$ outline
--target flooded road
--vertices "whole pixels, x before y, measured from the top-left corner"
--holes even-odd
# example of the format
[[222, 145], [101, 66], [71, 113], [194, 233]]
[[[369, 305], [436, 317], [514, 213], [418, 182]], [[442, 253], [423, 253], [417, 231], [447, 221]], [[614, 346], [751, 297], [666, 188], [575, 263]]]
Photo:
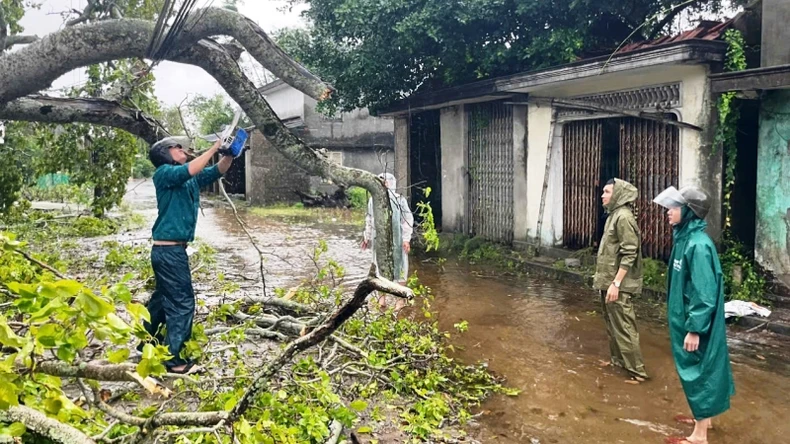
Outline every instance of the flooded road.
[[[626, 384], [626, 376], [616, 369], [598, 367], [599, 359], [608, 359], [608, 342], [594, 291], [552, 281], [530, 278], [481, 277], [473, 269], [448, 261], [444, 268], [412, 259], [411, 268], [433, 292], [441, 328], [453, 332], [452, 339], [461, 360], [471, 363], [484, 360], [492, 371], [507, 378], [506, 385], [522, 390], [518, 397], [495, 396], [482, 405], [479, 426], [470, 432], [484, 442], [515, 443], [662, 443], [665, 436], [691, 433], [691, 427], [675, 423], [674, 416], [689, 413], [672, 361], [666, 325], [650, 316], [650, 304], [637, 305], [643, 355], [651, 380], [640, 385]], [[731, 410], [719, 418], [709, 436], [711, 444], [790, 443], [790, 362], [788, 341], [761, 333], [731, 332], [729, 342], [736, 387]], [[350, 285], [363, 278], [372, 254], [358, 250], [362, 227], [329, 218], [320, 224], [285, 218], [264, 218], [245, 212], [242, 216], [261, 247], [268, 251], [265, 262], [268, 286], [291, 287], [316, 269], [309, 257], [321, 238], [327, 242], [329, 256], [345, 267]], [[256, 279], [258, 255], [250, 245], [229, 208], [218, 204], [205, 210], [198, 223], [198, 237], [219, 250], [218, 260], [234, 261], [247, 279]], [[153, 188], [148, 181], [127, 194], [126, 201], [153, 221], [156, 213]], [[453, 331], [453, 324], [462, 320], [469, 321], [469, 331], [461, 335]]]

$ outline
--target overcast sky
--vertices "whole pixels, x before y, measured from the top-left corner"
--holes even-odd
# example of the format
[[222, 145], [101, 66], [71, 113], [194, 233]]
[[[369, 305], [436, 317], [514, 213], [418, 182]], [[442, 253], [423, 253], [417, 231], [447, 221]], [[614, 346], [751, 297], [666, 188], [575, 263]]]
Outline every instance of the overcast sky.
[[[167, 104], [179, 104], [187, 94], [195, 94], [212, 95], [223, 90], [218, 83], [200, 68], [164, 61], [153, 70], [156, 77], [156, 94], [159, 100]], [[239, 8], [240, 12], [255, 21], [268, 33], [286, 27], [305, 26], [299, 14], [305, 8], [301, 5], [292, 11], [285, 10], [288, 2], [279, 0], [245, 0]], [[40, 37], [63, 28], [63, 19], [58, 13], [72, 9], [83, 10], [87, 0], [44, 0], [40, 10], [30, 9], [20, 23], [25, 27], [25, 34], [35, 34]], [[53, 88], [61, 88], [79, 84], [85, 81], [84, 71], [80, 70], [66, 74], [53, 84]], [[196, 3], [200, 6], [209, 3], [210, 0], [201, 0]], [[257, 85], [261, 81], [253, 76], [253, 80]], [[221, 0], [214, 0], [214, 4], [221, 4]]]

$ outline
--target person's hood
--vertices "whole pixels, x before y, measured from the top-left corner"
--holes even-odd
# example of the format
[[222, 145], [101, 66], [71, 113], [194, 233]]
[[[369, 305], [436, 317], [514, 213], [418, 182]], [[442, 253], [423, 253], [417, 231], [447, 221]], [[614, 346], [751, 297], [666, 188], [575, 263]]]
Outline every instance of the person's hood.
[[383, 173], [378, 176], [378, 177], [383, 179], [385, 183], [385, 186], [390, 190], [395, 191], [396, 189], [396, 179], [394, 175], [389, 173]]
[[628, 182], [620, 179], [615, 179], [612, 195], [608, 205], [605, 205], [605, 209], [610, 213], [616, 209], [636, 201], [638, 197], [638, 192], [637, 188]]

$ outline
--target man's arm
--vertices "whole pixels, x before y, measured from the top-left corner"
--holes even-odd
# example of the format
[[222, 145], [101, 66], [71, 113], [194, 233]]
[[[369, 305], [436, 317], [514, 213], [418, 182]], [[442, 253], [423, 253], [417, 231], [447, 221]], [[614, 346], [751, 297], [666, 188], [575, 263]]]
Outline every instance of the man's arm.
[[221, 175], [224, 175], [229, 169], [232, 164], [234, 158], [232, 156], [228, 155], [223, 155], [217, 164], [218, 169]]
[[621, 217], [616, 221], [615, 228], [619, 243], [620, 267], [614, 279], [607, 292], [607, 302], [611, 302], [616, 301], [619, 297], [619, 287], [615, 286], [613, 282], [621, 283], [627, 274], [629, 270], [635, 263], [638, 255], [640, 241], [637, 229], [631, 221]]
[[222, 141], [218, 139], [213, 146], [208, 150], [192, 161], [188, 163], [189, 172], [190, 176], [194, 177], [201, 172], [208, 164], [221, 145]]

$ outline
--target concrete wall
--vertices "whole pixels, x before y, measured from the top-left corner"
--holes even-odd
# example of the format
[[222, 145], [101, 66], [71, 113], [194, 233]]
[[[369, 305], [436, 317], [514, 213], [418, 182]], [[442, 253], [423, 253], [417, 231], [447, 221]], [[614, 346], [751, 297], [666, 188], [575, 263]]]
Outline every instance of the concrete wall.
[[398, 117], [394, 119], [394, 146], [395, 168], [395, 174], [398, 186], [397, 192], [410, 200], [410, 193], [407, 192], [410, 184], [409, 163], [409, 126], [407, 117]]
[[464, 105], [442, 108], [440, 115], [441, 160], [442, 194], [442, 230], [449, 232], [467, 233], [468, 227], [465, 222], [468, 194], [468, 145], [467, 141], [468, 135], [467, 119]]
[[757, 211], [755, 253], [758, 263], [788, 284], [790, 272], [790, 90], [778, 90], [766, 92], [761, 106], [760, 119], [757, 176]]
[[279, 202], [298, 202], [299, 198], [293, 191], [298, 189], [303, 192], [309, 192], [310, 183], [308, 174], [295, 165], [269, 144], [260, 131], [254, 131], [251, 136], [250, 149], [246, 154], [247, 160], [247, 201], [254, 205], [266, 205]]
[[[715, 153], [712, 148], [713, 131], [712, 110], [714, 106], [709, 91], [708, 66], [675, 66], [617, 76], [604, 76], [584, 82], [532, 92], [532, 96], [557, 97], [567, 97], [620, 90], [667, 83], [682, 82], [681, 107], [676, 110], [679, 119], [706, 129], [702, 132], [689, 129], [681, 129], [679, 176], [679, 186], [694, 184], [700, 186], [710, 193], [713, 200], [712, 210], [708, 218], [710, 234], [716, 239], [721, 234], [721, 221], [722, 159], [720, 151]], [[536, 242], [539, 209], [543, 184], [551, 116], [551, 109], [545, 105], [530, 105], [528, 114], [527, 197], [527, 236], [529, 241]], [[555, 128], [551, 167], [541, 235], [542, 245], [562, 245], [562, 129], [559, 125]]]
[[790, 64], [790, 51], [787, 50], [787, 43], [790, 38], [790, 27], [787, 26], [790, 21], [790, 3], [786, 0], [762, 0], [762, 9], [763, 7], [762, 23], [761, 66], [764, 67]]
[[372, 117], [367, 109], [357, 109], [350, 112], [343, 113], [333, 118], [328, 118], [316, 111], [317, 102], [313, 98], [305, 97], [305, 109], [304, 113], [305, 125], [308, 129], [310, 138], [316, 141], [320, 141], [324, 144], [335, 145], [339, 144], [348, 145], [393, 147], [393, 141], [394, 121], [390, 118]]

